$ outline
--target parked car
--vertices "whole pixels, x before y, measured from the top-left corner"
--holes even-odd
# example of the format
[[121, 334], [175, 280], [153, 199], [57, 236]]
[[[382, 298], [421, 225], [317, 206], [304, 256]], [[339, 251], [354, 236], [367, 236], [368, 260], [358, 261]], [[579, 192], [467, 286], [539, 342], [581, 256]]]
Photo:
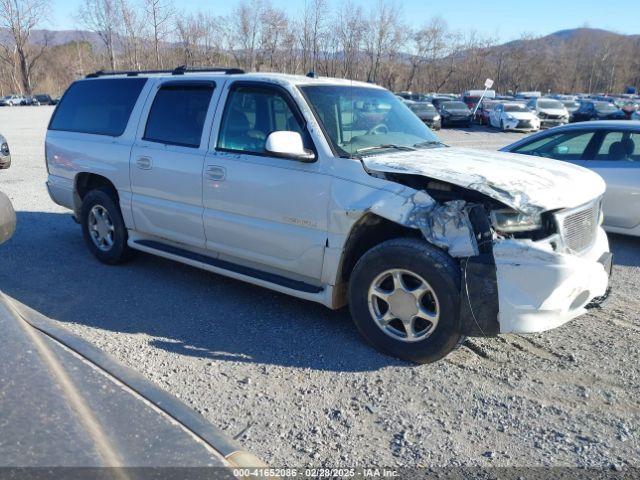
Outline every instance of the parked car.
[[547, 98], [532, 98], [527, 103], [527, 107], [539, 117], [541, 128], [547, 128], [562, 125], [569, 123], [569, 114], [563, 103], [558, 100]]
[[453, 101], [456, 99], [453, 99], [449, 96], [443, 96], [437, 95], [439, 96], [434, 96], [430, 97], [430, 100], [433, 105], [439, 110], [442, 104], [442, 103], [447, 102]]
[[48, 106], [57, 104], [55, 102], [50, 95], [46, 94], [38, 94], [34, 96], [35, 103], [34, 101], [35, 106], [36, 105], [43, 106]]
[[533, 98], [538, 98], [542, 97], [542, 95], [540, 91], [523, 91], [515, 94], [515, 98], [516, 100], [527, 101]]
[[579, 108], [572, 114], [572, 122], [577, 122], [599, 120], [621, 120], [625, 119], [625, 114], [612, 103], [608, 102], [587, 100], [582, 102]]
[[4, 136], [0, 135], [0, 169], [8, 169], [11, 165], [11, 156], [9, 146], [7, 141]]
[[513, 130], [514, 131], [525, 131], [527, 132], [540, 130], [540, 120], [535, 114], [522, 103], [514, 102], [509, 103], [503, 103], [498, 105], [490, 112], [489, 119], [490, 126], [501, 129], [503, 131]]
[[399, 92], [395, 94], [405, 100], [407, 100], [419, 102], [424, 102], [428, 101], [427, 96], [423, 94], [416, 93], [408, 91], [402, 91], [404, 92]]
[[[587, 124], [573, 124], [528, 137], [504, 148], [502, 151], [531, 155], [565, 161], [593, 170], [605, 180], [607, 188], [604, 198], [604, 225], [606, 230], [618, 233], [640, 236], [640, 122], [632, 121], [595, 121]], [[575, 188], [580, 188], [578, 183]]]
[[504, 102], [492, 100], [483, 100], [476, 111], [475, 120], [478, 124], [483, 125], [490, 125], [490, 115], [494, 108], [499, 104]]
[[391, 92], [371, 84], [334, 79], [262, 73], [245, 74], [235, 69], [192, 75], [180, 68], [178, 74], [94, 74], [71, 85], [51, 118], [46, 138], [47, 187], [53, 202], [75, 211], [88, 249], [104, 264], [122, 264], [136, 249], [336, 308], [348, 304], [357, 328], [371, 344], [390, 355], [416, 362], [432, 362], [452, 351], [465, 335], [492, 335], [509, 332], [539, 332], [565, 324], [606, 298], [611, 261], [606, 234], [599, 228], [600, 200], [606, 185], [590, 170], [560, 162], [503, 153], [447, 147]]
[[580, 102], [576, 100], [560, 100], [566, 109], [569, 115], [569, 119], [571, 123], [571, 121], [573, 113], [580, 107]]
[[[135, 371], [121, 364], [88, 342], [72, 334], [55, 322], [0, 292], [0, 326], [4, 344], [0, 352], [0, 384], [2, 388], [2, 441], [0, 445], [3, 478], [76, 479], [84, 478], [155, 479], [184, 478], [233, 478], [234, 469], [264, 467], [264, 463], [175, 397], [167, 393]], [[0, 192], [0, 244], [6, 239], [3, 226], [5, 196]], [[123, 472], [113, 476], [98, 474], [106, 468]], [[248, 414], [234, 419], [243, 423], [248, 421]], [[3, 288], [11, 289], [11, 281], [4, 281]], [[197, 467], [204, 474], [192, 474]], [[40, 472], [35, 476], [24, 471]], [[140, 474], [145, 470], [154, 474]]]
[[24, 100], [24, 97], [20, 95], [8, 95], [3, 98], [3, 103], [7, 106], [20, 106]]
[[441, 117], [433, 104], [429, 102], [423, 102], [405, 101], [405, 103], [418, 117], [422, 121], [433, 130], [439, 130], [441, 127]]
[[441, 117], [442, 128], [454, 126], [470, 127], [472, 123], [473, 115], [471, 111], [463, 101], [444, 101], [439, 104], [438, 111]]
[[21, 102], [20, 103], [21, 106], [32, 106], [37, 105], [37, 103], [34, 97], [32, 96], [24, 96]]
[[463, 93], [461, 97], [462, 101], [466, 104], [469, 109], [473, 110], [483, 97], [488, 100], [496, 98], [496, 94], [495, 90], [470, 90]]

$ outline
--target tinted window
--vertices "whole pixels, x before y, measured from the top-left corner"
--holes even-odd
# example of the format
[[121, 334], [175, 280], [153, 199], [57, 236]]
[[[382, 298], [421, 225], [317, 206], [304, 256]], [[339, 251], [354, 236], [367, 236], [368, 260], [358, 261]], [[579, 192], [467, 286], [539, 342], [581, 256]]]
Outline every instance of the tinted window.
[[297, 132], [304, 138], [305, 148], [311, 149], [311, 143], [306, 132], [282, 94], [274, 89], [262, 87], [238, 87], [231, 91], [227, 100], [218, 142], [218, 148], [229, 150], [256, 153], [265, 153], [266, 138], [274, 131], [292, 131]]
[[214, 87], [212, 83], [200, 84], [165, 85], [158, 92], [155, 98], [149, 114], [144, 136], [145, 140], [166, 144], [197, 148], [200, 146], [204, 124]]
[[598, 160], [625, 161], [632, 161], [636, 162], [640, 161], [640, 134], [627, 132], [608, 132], [604, 137], [595, 159]]
[[63, 97], [55, 112], [48, 129], [114, 136], [121, 136], [126, 127], [131, 113], [140, 93], [146, 82], [143, 78], [114, 78], [80, 81], [72, 84]]

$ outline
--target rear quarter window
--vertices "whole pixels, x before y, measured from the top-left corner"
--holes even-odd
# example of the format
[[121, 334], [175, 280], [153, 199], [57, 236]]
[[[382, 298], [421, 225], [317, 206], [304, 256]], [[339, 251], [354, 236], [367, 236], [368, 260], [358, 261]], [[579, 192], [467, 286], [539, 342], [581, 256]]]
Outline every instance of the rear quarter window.
[[79, 81], [71, 85], [60, 102], [49, 125], [49, 130], [76, 132], [117, 137], [123, 135], [135, 104], [147, 80], [143, 78], [111, 78]]

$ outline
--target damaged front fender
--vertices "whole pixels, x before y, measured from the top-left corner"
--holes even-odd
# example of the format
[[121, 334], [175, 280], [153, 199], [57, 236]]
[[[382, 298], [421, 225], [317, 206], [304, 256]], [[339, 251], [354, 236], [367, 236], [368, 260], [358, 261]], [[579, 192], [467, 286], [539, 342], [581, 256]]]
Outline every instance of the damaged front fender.
[[419, 230], [427, 241], [446, 251], [453, 257], [466, 257], [478, 255], [479, 251], [469, 216], [470, 205], [463, 200], [439, 203], [425, 192], [403, 186], [399, 192], [371, 189], [358, 199], [347, 197], [358, 194], [359, 187], [348, 193], [337, 190], [333, 198], [333, 205], [330, 224], [336, 233], [350, 231], [357, 220], [366, 214], [371, 213], [403, 226]]

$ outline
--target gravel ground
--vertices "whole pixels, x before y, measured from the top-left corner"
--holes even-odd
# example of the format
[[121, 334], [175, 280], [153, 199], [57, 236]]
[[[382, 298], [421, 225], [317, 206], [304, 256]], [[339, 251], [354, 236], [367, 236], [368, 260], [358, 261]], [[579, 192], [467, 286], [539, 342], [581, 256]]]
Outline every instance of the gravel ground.
[[[546, 334], [469, 340], [465, 346], [437, 364], [417, 367], [382, 356], [361, 342], [346, 311], [333, 312], [320, 306], [143, 254], [127, 266], [107, 267], [95, 261], [83, 244], [78, 225], [49, 199], [44, 186], [43, 139], [51, 109], [47, 107], [0, 108], [0, 131], [8, 138], [13, 154], [13, 168], [0, 172], [0, 187], [14, 202], [20, 220], [15, 237], [0, 249], [0, 288], [12, 297], [54, 319], [176, 395], [273, 466], [453, 466], [639, 466], [640, 451], [640, 378], [639, 374], [640, 330], [640, 239], [611, 236], [616, 259], [613, 281], [615, 292], [606, 309], [594, 312]], [[450, 144], [495, 149], [520, 137], [477, 128], [472, 131], [442, 130], [441, 137]]]

